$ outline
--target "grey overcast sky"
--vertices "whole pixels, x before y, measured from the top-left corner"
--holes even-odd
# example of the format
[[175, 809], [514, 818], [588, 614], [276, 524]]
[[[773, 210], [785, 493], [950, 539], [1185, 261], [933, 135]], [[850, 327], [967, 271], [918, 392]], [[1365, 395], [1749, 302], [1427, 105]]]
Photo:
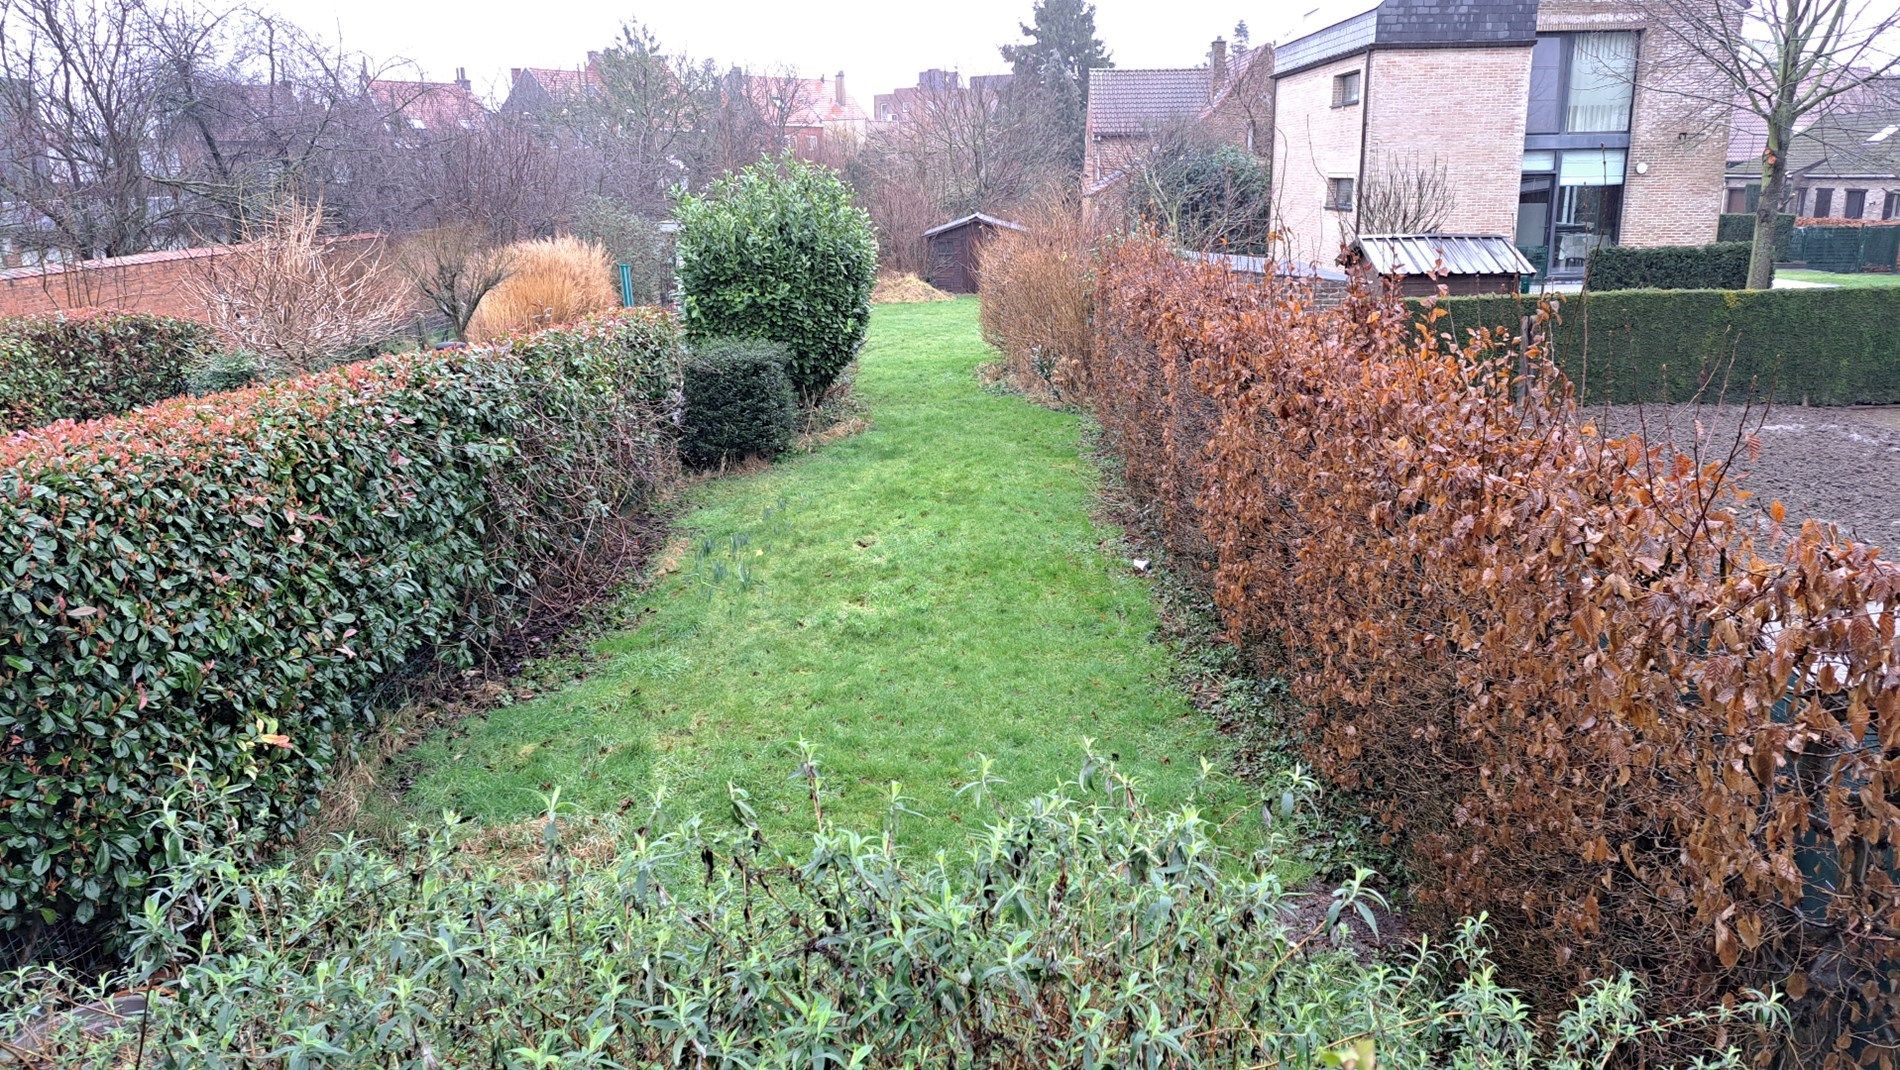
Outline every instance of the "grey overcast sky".
[[[312, 31], [341, 34], [346, 45], [374, 56], [401, 56], [417, 62], [429, 78], [445, 79], [464, 66], [478, 91], [498, 98], [506, 92], [509, 67], [572, 67], [613, 39], [621, 22], [634, 17], [652, 26], [669, 50], [753, 67], [789, 66], [809, 75], [846, 73], [847, 89], [868, 111], [872, 95], [914, 82], [917, 71], [933, 67], [956, 68], [968, 74], [1005, 70], [997, 46], [1020, 38], [1018, 23], [1029, 20], [1034, 0], [835, 0], [792, 4], [767, 0], [677, 0], [653, 5], [609, 0], [275, 0], [278, 8]], [[1265, 43], [1325, 0], [1097, 0], [1097, 29], [1119, 67], [1197, 66], [1215, 36], [1229, 36], [1237, 20], [1246, 19], [1254, 42]]]

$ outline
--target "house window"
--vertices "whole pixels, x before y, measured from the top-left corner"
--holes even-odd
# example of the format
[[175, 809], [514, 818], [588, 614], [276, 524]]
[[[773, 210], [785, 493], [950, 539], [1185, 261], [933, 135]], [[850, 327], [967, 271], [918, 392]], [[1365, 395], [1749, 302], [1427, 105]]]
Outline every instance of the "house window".
[[1334, 76], [1332, 91], [1332, 107], [1344, 107], [1358, 104], [1361, 99], [1362, 73], [1358, 71], [1351, 71]]
[[1325, 209], [1337, 211], [1352, 211], [1355, 179], [1347, 177], [1327, 178]]
[[1816, 188], [1813, 193], [1812, 207], [1811, 212], [1812, 216], [1825, 218], [1831, 215], [1834, 191], [1832, 188]]
[[1900, 191], [1890, 191], [1885, 195], [1882, 212], [1882, 220], [1892, 220], [1900, 216]]
[[1531, 79], [1527, 110], [1527, 134], [1596, 133], [1628, 131], [1636, 68], [1638, 36], [1632, 31], [1542, 34], [1533, 46]]
[[1515, 243], [1541, 272], [1564, 277], [1581, 276], [1593, 249], [1616, 242], [1620, 224], [1626, 152], [1620, 149], [1526, 151], [1523, 163]]
[[1847, 189], [1846, 193], [1843, 217], [1853, 219], [1860, 219], [1864, 216], [1867, 192], [1865, 189]]

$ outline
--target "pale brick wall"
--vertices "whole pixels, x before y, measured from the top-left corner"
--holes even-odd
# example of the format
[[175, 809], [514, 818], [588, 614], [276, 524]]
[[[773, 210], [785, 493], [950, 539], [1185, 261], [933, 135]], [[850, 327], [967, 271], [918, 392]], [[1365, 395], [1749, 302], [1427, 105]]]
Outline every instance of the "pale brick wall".
[[1405, 170], [1442, 164], [1449, 186], [1448, 213], [1437, 229], [1444, 233], [1511, 235], [1515, 229], [1532, 54], [1527, 46], [1481, 48], [1385, 50], [1372, 53], [1367, 98], [1366, 166], [1361, 188], [1384, 172], [1388, 160]]
[[[1365, 76], [1367, 56], [1359, 55], [1277, 78], [1273, 105], [1274, 125], [1273, 166], [1275, 207], [1288, 257], [1328, 265], [1338, 256], [1349, 222], [1345, 214], [1325, 209], [1327, 179], [1334, 177], [1358, 178], [1366, 93], [1377, 94], [1378, 88]], [[1338, 108], [1331, 106], [1334, 76], [1356, 70], [1362, 74], [1362, 103]]]
[[[1710, 91], [1716, 76], [1671, 48], [1664, 33], [1642, 32], [1633, 107], [1620, 243], [1638, 246], [1708, 243], [1714, 240], [1724, 192], [1730, 109], [1720, 103], [1726, 94]], [[1645, 29], [1642, 11], [1625, 0], [1542, 0], [1537, 24], [1540, 32]]]

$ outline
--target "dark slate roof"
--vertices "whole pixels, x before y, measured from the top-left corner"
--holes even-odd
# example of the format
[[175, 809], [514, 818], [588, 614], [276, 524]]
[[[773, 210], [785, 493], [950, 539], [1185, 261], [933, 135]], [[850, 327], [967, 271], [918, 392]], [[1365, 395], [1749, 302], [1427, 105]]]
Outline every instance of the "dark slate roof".
[[1210, 75], [1206, 67], [1167, 69], [1094, 69], [1090, 71], [1089, 104], [1089, 129], [1091, 134], [1124, 135], [1149, 132], [1166, 123], [1195, 116], [1209, 101]]
[[1528, 44], [1535, 42], [1538, 0], [1383, 0], [1377, 10], [1377, 43], [1383, 46], [1401, 47], [1427, 45]]
[[1338, 18], [1276, 46], [1275, 74], [1282, 75], [1335, 60], [1374, 47], [1405, 48], [1456, 46], [1528, 45], [1535, 41], [1538, 0], [1380, 0], [1376, 4], [1358, 0], [1333, 6]]
[[1275, 75], [1280, 76], [1346, 56], [1370, 47], [1376, 39], [1378, 22], [1377, 7], [1274, 47]]
[[1369, 235], [1358, 238], [1354, 245], [1377, 274], [1424, 275], [1438, 273], [1453, 275], [1535, 274], [1535, 270], [1507, 236], [1435, 234]]
[[929, 237], [974, 223], [980, 223], [1012, 230], [1021, 231], [1026, 229], [1022, 224], [978, 212], [934, 227], [924, 232], [923, 237]]

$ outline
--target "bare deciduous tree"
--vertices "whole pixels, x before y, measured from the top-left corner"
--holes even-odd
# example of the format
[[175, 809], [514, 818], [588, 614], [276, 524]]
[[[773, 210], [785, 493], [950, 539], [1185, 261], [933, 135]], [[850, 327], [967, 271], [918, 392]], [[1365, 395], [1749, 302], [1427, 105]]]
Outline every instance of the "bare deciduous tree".
[[505, 248], [497, 246], [489, 229], [471, 223], [430, 228], [402, 240], [400, 264], [426, 302], [441, 316], [458, 341], [469, 341], [469, 325], [482, 299], [507, 279], [509, 259]]
[[1805, 120], [1827, 110], [1843, 96], [1880, 78], [1899, 73], [1900, 7], [1883, 0], [1642, 0], [1654, 32], [1663, 41], [1659, 61], [1649, 65], [1665, 72], [1703, 72], [1700, 85], [1683, 88], [1678, 77], [1670, 82], [1672, 91], [1700, 92], [1711, 105], [1741, 108], [1764, 122], [1766, 139], [1761, 158], [1761, 191], [1747, 285], [1753, 289], [1771, 284], [1776, 216], [1783, 202], [1788, 182], [1788, 154], [1796, 131]]
[[1369, 169], [1357, 198], [1357, 231], [1362, 234], [1417, 234], [1434, 232], [1442, 226], [1455, 205], [1448, 167], [1439, 156], [1383, 157], [1375, 167]]
[[365, 346], [396, 336], [412, 313], [407, 289], [378, 246], [345, 246], [324, 237], [322, 207], [289, 201], [277, 206], [257, 222], [245, 224], [240, 243], [202, 261], [189, 286], [207, 309], [211, 326], [226, 347], [256, 354], [269, 375], [293, 374], [323, 368]]
[[0, 0], [0, 127], [10, 135], [0, 149], [0, 198], [18, 205], [34, 224], [21, 237], [39, 252], [85, 259], [143, 251], [165, 240], [173, 211], [148, 179], [151, 154], [166, 132], [163, 103], [171, 94], [170, 75], [152, 48], [153, 21], [143, 10], [115, 0]]

